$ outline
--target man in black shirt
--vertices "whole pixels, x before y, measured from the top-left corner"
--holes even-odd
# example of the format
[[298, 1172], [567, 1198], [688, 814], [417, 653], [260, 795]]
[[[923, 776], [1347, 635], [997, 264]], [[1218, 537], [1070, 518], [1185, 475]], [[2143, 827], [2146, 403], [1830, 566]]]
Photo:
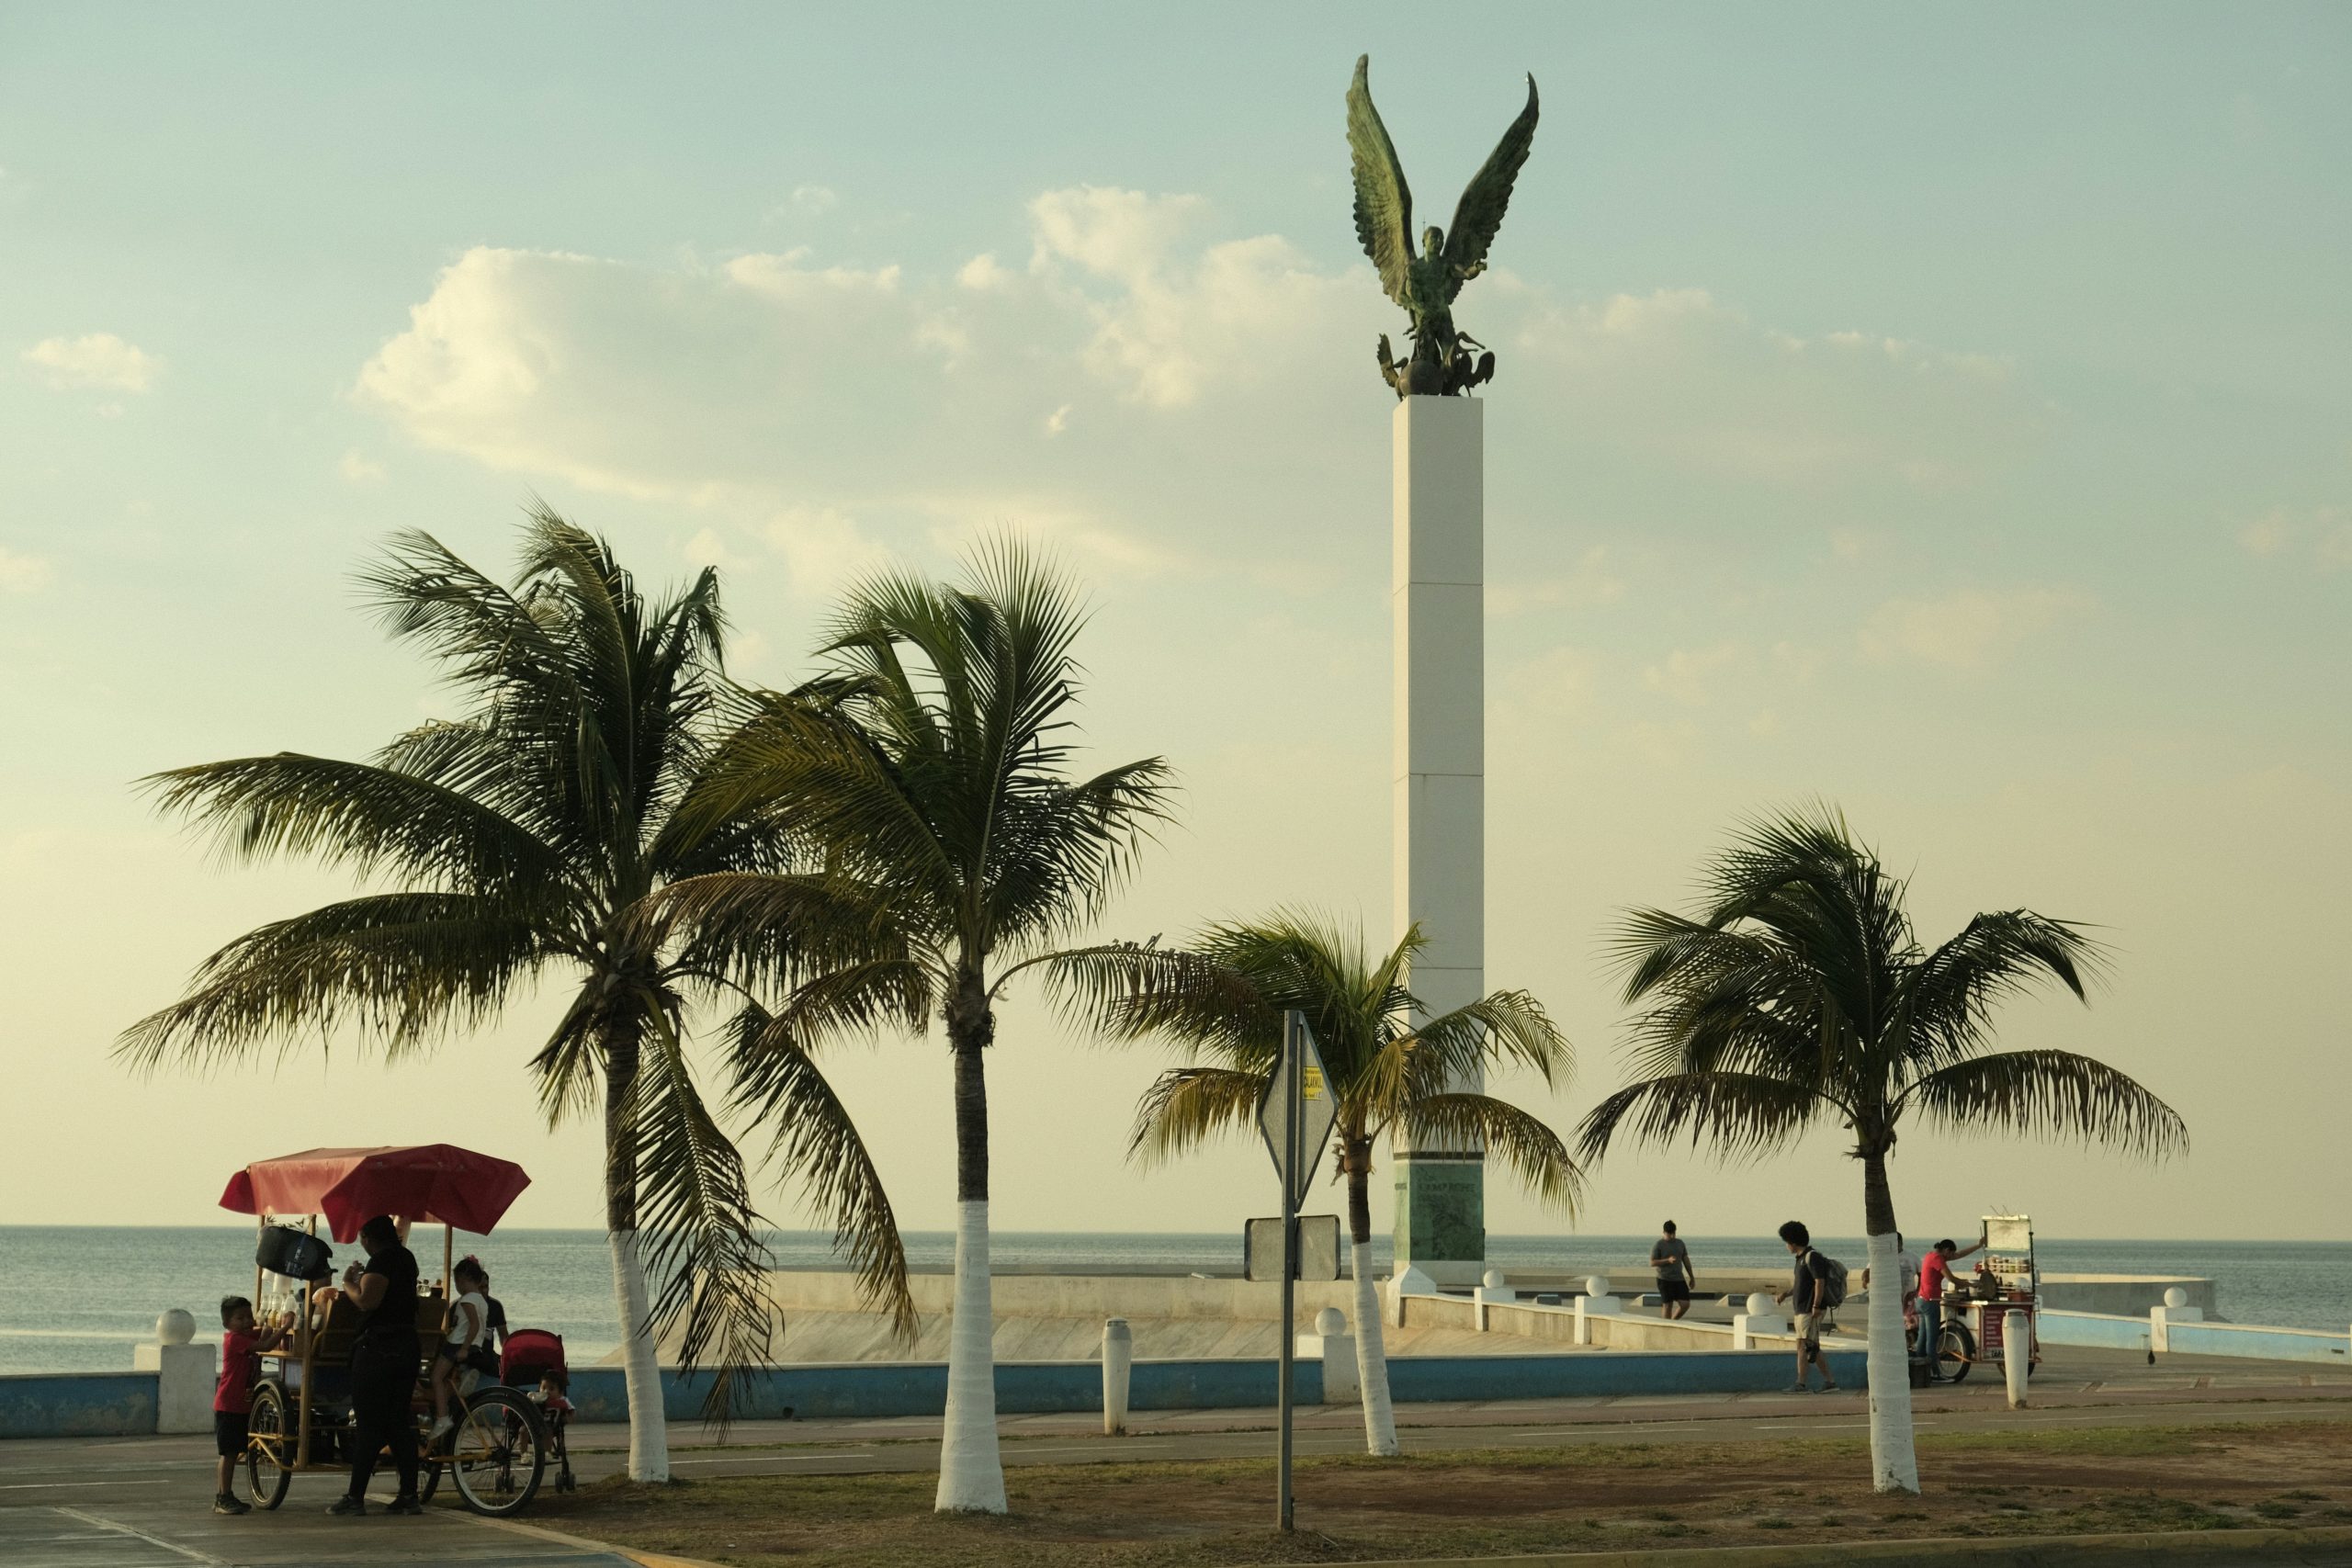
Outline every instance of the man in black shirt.
[[420, 1371], [422, 1350], [416, 1332], [418, 1266], [390, 1217], [379, 1215], [363, 1224], [359, 1240], [368, 1258], [364, 1269], [356, 1263], [345, 1273], [342, 1291], [358, 1308], [359, 1325], [352, 1350], [351, 1377], [356, 1445], [347, 1492], [327, 1510], [337, 1515], [364, 1515], [366, 1491], [379, 1453], [389, 1446], [399, 1475], [399, 1492], [388, 1507], [393, 1513], [415, 1514], [423, 1511], [417, 1494], [418, 1460], [415, 1424], [410, 1403]]
[[1779, 1227], [1778, 1235], [1794, 1258], [1792, 1285], [1776, 1295], [1776, 1300], [1792, 1300], [1796, 1344], [1796, 1380], [1791, 1392], [1809, 1392], [1806, 1381], [1808, 1363], [1819, 1364], [1823, 1382], [1822, 1392], [1835, 1392], [1838, 1386], [1819, 1341], [1825, 1314], [1819, 1303], [1821, 1270], [1810, 1244], [1809, 1230], [1802, 1222], [1791, 1221]]

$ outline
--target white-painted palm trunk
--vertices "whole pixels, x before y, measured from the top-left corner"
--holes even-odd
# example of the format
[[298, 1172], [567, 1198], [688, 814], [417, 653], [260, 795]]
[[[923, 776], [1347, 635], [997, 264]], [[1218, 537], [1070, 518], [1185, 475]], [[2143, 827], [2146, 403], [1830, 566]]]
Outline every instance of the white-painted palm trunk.
[[984, 1200], [959, 1202], [955, 1262], [955, 1299], [950, 1332], [947, 1388], [936, 1510], [1007, 1513], [1008, 1509], [999, 1447], [993, 1380], [993, 1324], [988, 1202]]
[[1374, 1456], [1396, 1456], [1399, 1452], [1386, 1373], [1381, 1308], [1366, 1258], [1370, 1247], [1358, 1244], [1351, 1246], [1354, 1304], [1353, 1314], [1360, 1394], [1363, 1412], [1368, 1453]]
[[1920, 1490], [1916, 1460], [1908, 1348], [1901, 1308], [1903, 1291], [1895, 1236], [1890, 1234], [1869, 1236], [1870, 1280], [1867, 1321], [1868, 1329], [1867, 1376], [1873, 1482], [1876, 1492], [1917, 1494]]
[[633, 1482], [666, 1482], [671, 1478], [665, 1421], [665, 1402], [655, 1341], [650, 1331], [647, 1288], [635, 1231], [609, 1233], [630, 1427], [628, 1473]]

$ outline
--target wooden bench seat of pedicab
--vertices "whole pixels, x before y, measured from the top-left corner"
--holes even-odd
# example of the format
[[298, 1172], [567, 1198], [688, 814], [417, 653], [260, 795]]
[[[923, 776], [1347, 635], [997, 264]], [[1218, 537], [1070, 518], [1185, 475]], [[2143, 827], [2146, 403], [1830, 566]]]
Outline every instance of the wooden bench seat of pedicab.
[[[317, 1368], [348, 1367], [359, 1327], [359, 1311], [348, 1297], [339, 1294], [331, 1301], [324, 1323], [315, 1330], [311, 1356], [311, 1364]], [[426, 1365], [445, 1333], [448, 1307], [438, 1292], [419, 1297], [416, 1306], [415, 1329], [424, 1354], [420, 1365]], [[288, 1350], [288, 1359], [300, 1359], [299, 1348]]]

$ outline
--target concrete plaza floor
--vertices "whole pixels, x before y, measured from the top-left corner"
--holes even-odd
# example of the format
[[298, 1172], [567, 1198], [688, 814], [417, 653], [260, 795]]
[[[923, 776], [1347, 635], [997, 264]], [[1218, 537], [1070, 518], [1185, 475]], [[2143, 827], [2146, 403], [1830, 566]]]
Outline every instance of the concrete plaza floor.
[[[294, 1564], [527, 1564], [531, 1568], [620, 1568], [650, 1561], [527, 1526], [492, 1523], [442, 1506], [419, 1517], [332, 1518], [321, 1512], [342, 1487], [336, 1475], [298, 1476], [285, 1508], [231, 1519], [210, 1515], [209, 1437], [0, 1441], [0, 1562], [11, 1568], [276, 1568]], [[1923, 1432], [2280, 1421], [2352, 1421], [2352, 1370], [2169, 1356], [2154, 1366], [2132, 1354], [2054, 1347], [2032, 1386], [2029, 1409], [2011, 1413], [1995, 1377], [1917, 1392], [1917, 1424]], [[1584, 1443], [1734, 1442], [1861, 1436], [1868, 1423], [1861, 1393], [1675, 1395], [1399, 1405], [1400, 1439], [1408, 1450], [1547, 1447]], [[741, 1423], [720, 1448], [695, 1423], [673, 1423], [673, 1469], [682, 1477], [927, 1471], [937, 1465], [937, 1417], [891, 1419]], [[1000, 1422], [1009, 1465], [1228, 1458], [1269, 1454], [1271, 1409], [1140, 1413], [1125, 1438], [1103, 1438], [1098, 1416], [1008, 1416]], [[1297, 1446], [1304, 1454], [1361, 1451], [1361, 1412], [1349, 1405], [1302, 1410]], [[584, 1481], [616, 1473], [625, 1464], [625, 1428], [580, 1427], [571, 1436], [575, 1465]]]

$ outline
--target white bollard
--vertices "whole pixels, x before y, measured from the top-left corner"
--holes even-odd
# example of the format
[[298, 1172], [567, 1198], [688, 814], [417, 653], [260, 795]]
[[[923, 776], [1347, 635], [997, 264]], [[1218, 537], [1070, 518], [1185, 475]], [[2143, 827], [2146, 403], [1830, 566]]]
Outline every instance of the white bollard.
[[2169, 1330], [2174, 1325], [2202, 1322], [2202, 1309], [2186, 1305], [2187, 1292], [2177, 1286], [2166, 1291], [2165, 1303], [2150, 1308], [2150, 1348], [2152, 1352], [2170, 1353]]
[[133, 1370], [157, 1373], [157, 1433], [180, 1434], [208, 1431], [212, 1427], [212, 1404], [219, 1366], [217, 1347], [191, 1343], [195, 1326], [194, 1317], [183, 1309], [171, 1309], [158, 1317], [155, 1341], [133, 1345]]
[[2008, 1406], [2013, 1409], [2026, 1408], [2031, 1339], [2031, 1322], [2030, 1314], [2021, 1310], [2010, 1310], [2004, 1314], [2004, 1362]]
[[1361, 1403], [1355, 1344], [1344, 1314], [1336, 1307], [1326, 1307], [1317, 1314], [1312, 1331], [1298, 1334], [1295, 1352], [1300, 1359], [1316, 1359], [1321, 1363], [1324, 1405]]
[[1132, 1336], [1127, 1319], [1115, 1317], [1106, 1320], [1102, 1340], [1103, 1423], [1106, 1436], [1123, 1435], [1129, 1404], [1132, 1361]]

